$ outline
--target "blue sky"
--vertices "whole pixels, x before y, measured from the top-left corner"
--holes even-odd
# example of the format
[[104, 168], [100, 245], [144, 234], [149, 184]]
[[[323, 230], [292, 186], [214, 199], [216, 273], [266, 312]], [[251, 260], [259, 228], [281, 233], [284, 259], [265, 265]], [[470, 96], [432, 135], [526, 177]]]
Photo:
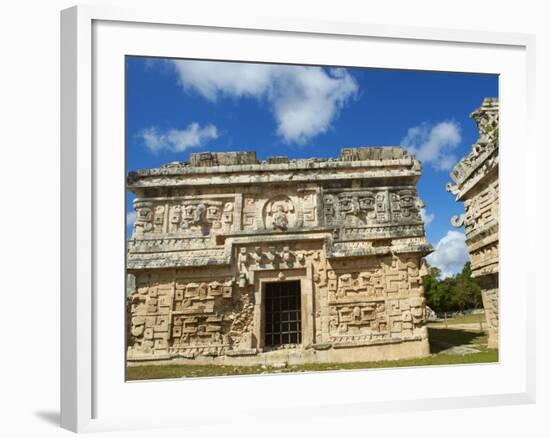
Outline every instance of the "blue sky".
[[[310, 157], [336, 157], [342, 147], [404, 145], [423, 162], [423, 174], [417, 187], [425, 207], [426, 236], [437, 250], [427, 259], [449, 276], [460, 269], [467, 258], [462, 230], [450, 226], [450, 217], [462, 212], [463, 208], [445, 189], [452, 166], [468, 152], [479, 135], [469, 114], [479, 107], [484, 97], [498, 97], [498, 76], [460, 73], [409, 71], [380, 69], [321, 67], [183, 60], [166, 60], [128, 56], [126, 75], [126, 124], [127, 170], [156, 167], [171, 161], [188, 161], [190, 153], [202, 151], [224, 151], [255, 150], [260, 160], [272, 155], [287, 155], [291, 158]], [[127, 195], [127, 211], [132, 222], [132, 194]]]

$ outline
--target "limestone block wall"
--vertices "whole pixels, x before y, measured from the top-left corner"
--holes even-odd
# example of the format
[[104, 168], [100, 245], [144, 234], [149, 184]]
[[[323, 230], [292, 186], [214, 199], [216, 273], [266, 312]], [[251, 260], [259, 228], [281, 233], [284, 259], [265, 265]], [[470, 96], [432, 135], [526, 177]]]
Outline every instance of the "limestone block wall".
[[325, 318], [321, 320], [321, 329], [318, 334], [322, 341], [329, 341], [337, 348], [362, 343], [367, 344], [409, 340], [422, 340], [427, 338], [425, 326], [425, 304], [421, 282], [420, 261], [418, 256], [386, 256], [358, 260], [351, 264], [337, 261], [331, 263], [327, 273], [327, 281], [325, 291], [321, 286], [319, 291], [320, 299], [326, 300]]
[[479, 139], [472, 147], [472, 151], [457, 164], [451, 174], [454, 184], [448, 184], [447, 189], [456, 196], [456, 200], [464, 203], [464, 214], [452, 220], [453, 225], [464, 228], [466, 235], [472, 270], [472, 276], [479, 278], [489, 334], [489, 347], [498, 348], [498, 323], [499, 319], [498, 306], [499, 236], [499, 190], [498, 167], [498, 109], [498, 99], [486, 98], [480, 107], [471, 115], [477, 125], [479, 132]]
[[[312, 348], [323, 348], [329, 345], [335, 348], [341, 348], [401, 341], [426, 339], [425, 320], [425, 305], [421, 284], [421, 275], [416, 257], [392, 257], [374, 258], [350, 265], [337, 262], [328, 265], [317, 252], [305, 256], [304, 268], [291, 268], [256, 270], [254, 280], [260, 286], [262, 282], [295, 279], [311, 282], [311, 289], [305, 288], [310, 315], [304, 319], [304, 337]], [[162, 358], [174, 356], [184, 357], [256, 354], [256, 348], [262, 348], [262, 327], [259, 321], [255, 324], [254, 315], [262, 310], [261, 292], [255, 293], [253, 285], [238, 288], [230, 276], [224, 281], [212, 280], [212, 272], [202, 269], [187, 271], [168, 269], [161, 272], [147, 271], [136, 274], [136, 288], [129, 298], [130, 334], [129, 349], [138, 359], [141, 354]], [[319, 263], [308, 263], [318, 255]], [[221, 271], [216, 278], [223, 279], [224, 275]]]
[[129, 298], [129, 307], [131, 331], [129, 346], [130, 352], [154, 355], [165, 355], [176, 354], [186, 357], [194, 357], [198, 355], [223, 355], [234, 346], [240, 345], [243, 340], [243, 334], [248, 331], [252, 322], [252, 298], [248, 292], [234, 287], [232, 278], [220, 271], [213, 281], [213, 272], [199, 269], [182, 271], [177, 269], [167, 269], [160, 272], [148, 270], [136, 274], [136, 288]]
[[[181, 358], [197, 360], [206, 358], [239, 360], [260, 363], [282, 351], [294, 350], [298, 361], [318, 360], [333, 361], [410, 357], [429, 354], [425, 325], [425, 306], [421, 278], [425, 274], [421, 258], [432, 250], [425, 238], [420, 212], [422, 205], [414, 187], [420, 174], [420, 163], [400, 148], [345, 148], [337, 159], [289, 160], [285, 157], [271, 157], [265, 162], [256, 161], [254, 153], [194, 154], [190, 163], [173, 163], [158, 169], [148, 169], [129, 174], [128, 187], [137, 195], [134, 204], [137, 216], [132, 237], [128, 243], [127, 268], [134, 281], [128, 297], [128, 360]], [[265, 345], [265, 288], [270, 282], [299, 281], [301, 300], [301, 340], [300, 344]]]

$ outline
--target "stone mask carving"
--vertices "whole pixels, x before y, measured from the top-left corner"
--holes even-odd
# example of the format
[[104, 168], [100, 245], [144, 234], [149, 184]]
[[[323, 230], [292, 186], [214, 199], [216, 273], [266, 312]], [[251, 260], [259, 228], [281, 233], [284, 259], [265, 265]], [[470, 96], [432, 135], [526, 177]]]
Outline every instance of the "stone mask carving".
[[265, 215], [265, 221], [266, 227], [278, 230], [285, 231], [295, 223], [294, 205], [290, 199], [286, 197], [278, 197], [271, 200], [266, 204]]
[[193, 225], [200, 225], [205, 223], [205, 216], [206, 208], [205, 204], [201, 203], [201, 204], [197, 205], [196, 209], [194, 210], [192, 222]]

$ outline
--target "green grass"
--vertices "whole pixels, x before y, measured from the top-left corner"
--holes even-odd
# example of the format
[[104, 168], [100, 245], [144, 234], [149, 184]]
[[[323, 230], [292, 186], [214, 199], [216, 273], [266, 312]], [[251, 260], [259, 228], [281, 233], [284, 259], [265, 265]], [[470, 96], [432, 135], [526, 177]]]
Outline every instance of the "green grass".
[[[484, 332], [430, 326], [428, 329], [432, 356], [421, 358], [391, 361], [363, 362], [331, 364], [314, 364], [292, 365], [282, 368], [255, 366], [190, 365], [148, 365], [127, 367], [127, 380], [143, 380], [188, 377], [199, 377], [260, 374], [297, 372], [325, 371], [401, 367], [482, 363], [498, 362], [498, 350], [487, 348], [487, 336]], [[463, 355], [451, 355], [444, 351], [450, 348], [464, 345], [475, 347], [480, 352]]]
[[455, 356], [443, 354], [422, 358], [393, 361], [365, 362], [334, 364], [309, 364], [290, 366], [283, 368], [278, 368], [254, 366], [182, 365], [159, 365], [133, 366], [127, 368], [127, 380], [143, 380], [188, 377], [196, 377], [263, 374], [295, 372], [328, 371], [379, 368], [408, 367], [417, 366], [483, 363], [498, 362], [498, 350], [489, 350], [483, 352], [460, 356]]
[[[451, 318], [447, 318], [447, 325], [466, 324], [476, 323], [479, 324], [480, 320], [485, 327], [485, 318], [484, 314], [470, 314], [466, 315], [458, 316]], [[429, 325], [444, 325], [446, 321], [442, 320], [435, 322], [430, 322]]]

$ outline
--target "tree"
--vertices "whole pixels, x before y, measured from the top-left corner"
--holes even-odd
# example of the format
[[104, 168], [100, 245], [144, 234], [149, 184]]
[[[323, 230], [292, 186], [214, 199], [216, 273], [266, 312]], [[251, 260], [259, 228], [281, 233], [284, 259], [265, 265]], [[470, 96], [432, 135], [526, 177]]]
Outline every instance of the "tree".
[[464, 266], [461, 272], [452, 277], [440, 279], [441, 271], [435, 267], [430, 267], [428, 274], [423, 279], [423, 283], [426, 300], [428, 306], [438, 313], [452, 311], [463, 310], [481, 307], [481, 290], [475, 279], [471, 277], [471, 265], [468, 261]]
[[431, 308], [437, 312], [442, 308], [442, 297], [439, 279], [441, 272], [439, 268], [435, 267], [430, 267], [427, 274], [423, 279], [424, 294], [425, 294], [427, 305]]

